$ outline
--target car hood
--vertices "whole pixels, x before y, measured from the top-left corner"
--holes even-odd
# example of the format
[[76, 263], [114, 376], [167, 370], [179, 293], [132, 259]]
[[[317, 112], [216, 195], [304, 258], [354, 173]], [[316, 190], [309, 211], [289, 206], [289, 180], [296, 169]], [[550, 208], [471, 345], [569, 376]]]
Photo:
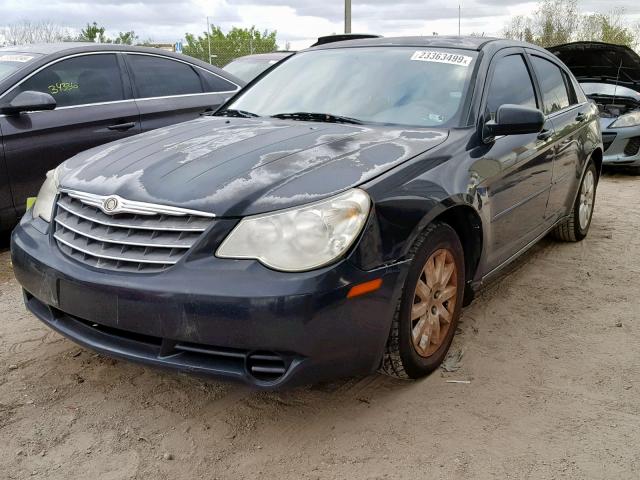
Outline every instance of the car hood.
[[321, 199], [361, 184], [405, 161], [444, 142], [448, 134], [447, 130], [305, 122], [258, 118], [254, 119], [215, 117], [202, 117], [196, 120], [156, 130], [86, 151], [65, 162], [60, 169], [60, 184], [62, 188], [103, 195], [118, 195], [127, 199], [211, 212], [219, 216], [242, 216], [286, 208]]
[[640, 56], [629, 47], [599, 42], [575, 42], [549, 48], [549, 51], [562, 60], [580, 82], [596, 82], [617, 84], [631, 88], [637, 91], [640, 90]]

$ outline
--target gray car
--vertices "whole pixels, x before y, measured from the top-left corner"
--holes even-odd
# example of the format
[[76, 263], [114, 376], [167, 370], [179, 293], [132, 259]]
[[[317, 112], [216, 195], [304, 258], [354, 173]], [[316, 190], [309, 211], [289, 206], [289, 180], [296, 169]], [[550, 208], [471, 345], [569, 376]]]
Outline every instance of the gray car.
[[628, 47], [598, 42], [574, 42], [549, 49], [566, 64], [579, 81], [587, 97], [598, 105], [600, 113], [600, 120], [605, 151], [603, 161], [605, 165], [631, 167], [640, 175], [640, 56]]
[[240, 89], [244, 82], [222, 70], [193, 58], [153, 48], [86, 43], [61, 43], [0, 48], [0, 231], [10, 228], [25, 211], [27, 198], [35, 196], [47, 172], [81, 151], [143, 132], [196, 118], [202, 113], [215, 110], [227, 99]]
[[296, 52], [284, 51], [260, 54], [256, 54], [240, 57], [232, 61], [222, 68], [226, 71], [247, 83], [250, 82], [269, 68]]

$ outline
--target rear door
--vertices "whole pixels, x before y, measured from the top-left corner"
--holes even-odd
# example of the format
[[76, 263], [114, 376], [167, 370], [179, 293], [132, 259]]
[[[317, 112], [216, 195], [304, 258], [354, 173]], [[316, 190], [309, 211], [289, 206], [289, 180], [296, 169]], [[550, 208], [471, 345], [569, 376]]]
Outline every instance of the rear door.
[[0, 233], [14, 223], [15, 217], [15, 212], [13, 202], [4, 156], [4, 151], [2, 141], [2, 130], [0, 124]]
[[[538, 236], [545, 229], [545, 213], [551, 182], [554, 152], [553, 147], [553, 125], [549, 121], [541, 134], [514, 135], [499, 137], [488, 145], [483, 158], [487, 176], [486, 185], [489, 197], [489, 209], [491, 217], [490, 241], [491, 245], [487, 250], [491, 255], [488, 261], [492, 268], [500, 265]], [[488, 82], [485, 88], [485, 115], [494, 119], [499, 106], [506, 104], [513, 104], [537, 108], [541, 105], [529, 67], [525, 60], [524, 51], [518, 48], [504, 50], [492, 60]]]
[[24, 212], [26, 198], [37, 194], [47, 172], [72, 156], [86, 149], [135, 134], [140, 131], [139, 116], [136, 105], [127, 91], [129, 81], [123, 77], [117, 53], [92, 53], [76, 55], [59, 60], [46, 66], [24, 80], [6, 94], [1, 101], [9, 101], [20, 92], [30, 90], [49, 93], [57, 100], [57, 108], [51, 111], [32, 112], [0, 117], [8, 179], [11, 185], [13, 201], [19, 215]]
[[197, 118], [200, 114], [215, 110], [239, 88], [236, 84], [187, 62], [159, 55], [128, 52], [126, 56], [128, 69], [134, 86], [134, 93], [141, 117], [142, 130], [146, 131]]
[[549, 58], [530, 52], [529, 56], [541, 91], [544, 112], [547, 117], [554, 124], [555, 131], [553, 140], [556, 146], [551, 189], [546, 215], [549, 220], [554, 221], [566, 214], [573, 201], [576, 190], [581, 179], [582, 165], [580, 159], [582, 155], [582, 146], [581, 133], [582, 127], [586, 126], [590, 117], [590, 107], [586, 100], [580, 103], [570, 78], [562, 68]]

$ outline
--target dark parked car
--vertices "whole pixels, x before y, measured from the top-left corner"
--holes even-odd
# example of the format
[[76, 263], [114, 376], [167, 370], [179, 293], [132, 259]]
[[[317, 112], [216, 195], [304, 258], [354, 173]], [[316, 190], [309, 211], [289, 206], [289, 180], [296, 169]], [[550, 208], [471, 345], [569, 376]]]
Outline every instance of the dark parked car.
[[272, 66], [276, 64], [294, 53], [289, 51], [276, 52], [261, 54], [256, 54], [240, 57], [232, 61], [223, 67], [224, 70], [248, 83]]
[[49, 174], [35, 204], [12, 234], [12, 258], [16, 277], [23, 286], [26, 305], [43, 322], [82, 345], [110, 355], [176, 369], [236, 379], [267, 388], [382, 370], [396, 376], [416, 378], [435, 370], [449, 349], [463, 305], [494, 275], [549, 232], [566, 241], [581, 241], [589, 231], [602, 159], [602, 146], [596, 106], [586, 100], [572, 74], [548, 51], [523, 43], [482, 38], [439, 37], [359, 40], [325, 45], [295, 54], [239, 94], [214, 115], [114, 143], [77, 155]]
[[[295, 53], [291, 51], [280, 51], [268, 53], [248, 55], [235, 59], [222, 68], [247, 83], [248, 83], [257, 77], [269, 68]], [[364, 34], [340, 34], [336, 35], [330, 35], [318, 38], [317, 42], [313, 46], [317, 46], [352, 39], [380, 38], [380, 35]]]
[[640, 175], [640, 56], [629, 47], [598, 42], [576, 42], [550, 48], [550, 50], [566, 64], [580, 83], [585, 94], [599, 106], [604, 147], [603, 164], [610, 166], [632, 167]]
[[237, 91], [243, 82], [221, 70], [192, 58], [174, 54], [157, 49], [112, 45], [62, 43], [0, 48], [0, 231], [12, 227], [25, 210], [26, 199], [36, 194], [45, 177], [46, 172], [72, 156], [86, 149], [149, 130], [192, 119], [208, 110], [214, 110]]

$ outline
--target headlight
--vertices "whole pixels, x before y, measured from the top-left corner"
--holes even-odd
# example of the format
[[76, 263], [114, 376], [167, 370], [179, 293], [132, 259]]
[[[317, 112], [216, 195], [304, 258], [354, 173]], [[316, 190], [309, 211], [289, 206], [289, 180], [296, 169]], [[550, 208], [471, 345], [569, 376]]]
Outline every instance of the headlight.
[[227, 237], [216, 253], [220, 258], [255, 259], [273, 269], [292, 272], [309, 270], [327, 265], [338, 258], [347, 251], [357, 238], [366, 222], [370, 208], [370, 197], [362, 190], [354, 189], [332, 198], [304, 206], [273, 213], [244, 218]]
[[640, 111], [635, 111], [623, 115], [617, 118], [614, 122], [610, 124], [608, 128], [618, 128], [636, 126], [640, 125]]
[[48, 222], [51, 222], [52, 213], [55, 199], [59, 186], [58, 169], [47, 172], [45, 181], [39, 191], [33, 210], [33, 218], [39, 217]]

